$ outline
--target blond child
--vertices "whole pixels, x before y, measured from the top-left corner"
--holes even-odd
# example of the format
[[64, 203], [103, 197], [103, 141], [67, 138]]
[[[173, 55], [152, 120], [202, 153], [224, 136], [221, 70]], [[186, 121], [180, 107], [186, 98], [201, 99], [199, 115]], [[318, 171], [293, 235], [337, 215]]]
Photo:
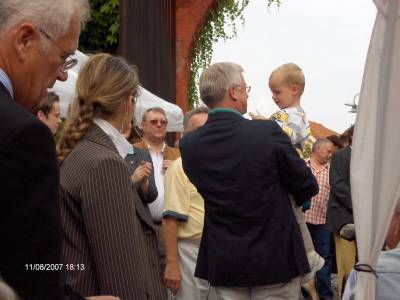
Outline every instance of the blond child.
[[[275, 120], [286, 134], [290, 137], [292, 143], [301, 156], [307, 140], [311, 134], [307, 117], [300, 105], [300, 101], [305, 85], [305, 79], [302, 71], [295, 63], [288, 63], [276, 68], [271, 74], [269, 78], [269, 87], [272, 93], [272, 98], [280, 110], [274, 113], [270, 119]], [[324, 260], [315, 251], [312, 240], [304, 219], [302, 208], [297, 206], [292, 196], [290, 195], [293, 210], [302, 233], [305, 247], [310, 265], [311, 272], [302, 277], [302, 282], [304, 283], [310, 280], [314, 277], [315, 272], [322, 268], [324, 264]], [[253, 119], [258, 119], [260, 116], [252, 114]]]

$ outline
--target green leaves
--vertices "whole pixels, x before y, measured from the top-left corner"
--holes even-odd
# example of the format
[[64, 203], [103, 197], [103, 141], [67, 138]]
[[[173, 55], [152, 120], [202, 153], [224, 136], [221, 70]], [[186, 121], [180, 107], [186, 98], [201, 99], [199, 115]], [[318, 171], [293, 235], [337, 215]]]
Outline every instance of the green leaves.
[[[219, 41], [220, 39], [227, 40], [231, 39], [237, 36], [237, 22], [239, 21], [242, 27], [245, 23], [245, 20], [243, 16], [243, 12], [250, 0], [218, 0], [215, 8], [209, 12], [209, 15], [203, 28], [200, 30], [195, 38], [196, 39], [195, 46], [192, 52], [192, 59], [189, 82], [188, 97], [190, 107], [196, 107], [199, 103], [199, 97], [197, 89], [197, 85], [200, 74], [200, 70], [209, 66], [211, 62], [213, 51], [213, 44]], [[269, 8], [274, 2], [279, 6], [281, 2], [280, 0], [266, 0]]]
[[119, 0], [90, 0], [90, 4], [92, 9], [91, 16], [91, 21], [87, 24], [85, 29], [82, 33], [80, 39], [80, 49], [85, 52], [104, 52], [115, 53], [118, 46], [119, 24]]

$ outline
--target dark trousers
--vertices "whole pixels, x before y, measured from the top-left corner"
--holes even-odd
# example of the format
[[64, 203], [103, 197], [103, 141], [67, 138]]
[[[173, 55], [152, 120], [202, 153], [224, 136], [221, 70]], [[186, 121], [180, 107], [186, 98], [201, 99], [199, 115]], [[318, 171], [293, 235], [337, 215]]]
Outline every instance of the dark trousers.
[[327, 229], [325, 225], [316, 225], [307, 223], [308, 228], [316, 251], [325, 261], [324, 266], [316, 274], [316, 286], [319, 297], [321, 300], [325, 298], [330, 299], [333, 295], [331, 284], [331, 270], [332, 266], [331, 241], [331, 232]]

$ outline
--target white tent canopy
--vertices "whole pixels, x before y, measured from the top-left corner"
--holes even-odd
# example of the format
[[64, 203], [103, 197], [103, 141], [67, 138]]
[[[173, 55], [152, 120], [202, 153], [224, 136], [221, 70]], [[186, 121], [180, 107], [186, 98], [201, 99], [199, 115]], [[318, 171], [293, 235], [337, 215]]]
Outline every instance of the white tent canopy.
[[[378, 11], [372, 35], [365, 68], [358, 109], [353, 145], [351, 164], [351, 179], [353, 210], [355, 220], [359, 263], [369, 265], [374, 269], [388, 229], [395, 207], [399, 205], [400, 193], [400, 141], [398, 134], [400, 103], [399, 99], [400, 93], [400, 24], [399, 20], [400, 10], [399, 0], [374, 0]], [[362, 300], [376, 299], [375, 276], [371, 273], [359, 272], [356, 289], [356, 300]]]
[[[155, 106], [160, 107], [166, 111], [168, 122], [167, 131], [174, 132], [183, 132], [183, 114], [181, 108], [174, 104], [168, 102], [153, 94], [142, 87], [140, 87], [140, 95], [137, 100], [134, 117], [136, 125], [139, 125], [143, 114], [147, 109]], [[68, 71], [68, 80], [64, 82], [57, 81], [51, 90], [58, 94], [60, 98], [61, 117], [66, 117], [69, 104], [73, 99], [75, 95], [75, 88], [76, 82], [80, 68], [87, 60], [88, 56], [77, 50], [73, 57], [78, 59], [78, 65]]]

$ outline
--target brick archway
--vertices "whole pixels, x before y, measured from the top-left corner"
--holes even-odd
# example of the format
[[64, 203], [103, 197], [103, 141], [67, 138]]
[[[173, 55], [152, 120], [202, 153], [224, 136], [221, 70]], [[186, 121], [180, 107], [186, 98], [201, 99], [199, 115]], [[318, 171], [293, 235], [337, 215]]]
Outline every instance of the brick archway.
[[176, 77], [175, 86], [176, 104], [180, 106], [184, 112], [189, 109], [187, 93], [188, 95], [188, 86], [190, 74], [190, 69], [191, 59], [190, 55], [194, 45], [194, 36], [203, 25], [205, 23], [207, 14], [216, 4], [217, 0], [176, 0], [176, 9], [175, 13], [176, 21]]

